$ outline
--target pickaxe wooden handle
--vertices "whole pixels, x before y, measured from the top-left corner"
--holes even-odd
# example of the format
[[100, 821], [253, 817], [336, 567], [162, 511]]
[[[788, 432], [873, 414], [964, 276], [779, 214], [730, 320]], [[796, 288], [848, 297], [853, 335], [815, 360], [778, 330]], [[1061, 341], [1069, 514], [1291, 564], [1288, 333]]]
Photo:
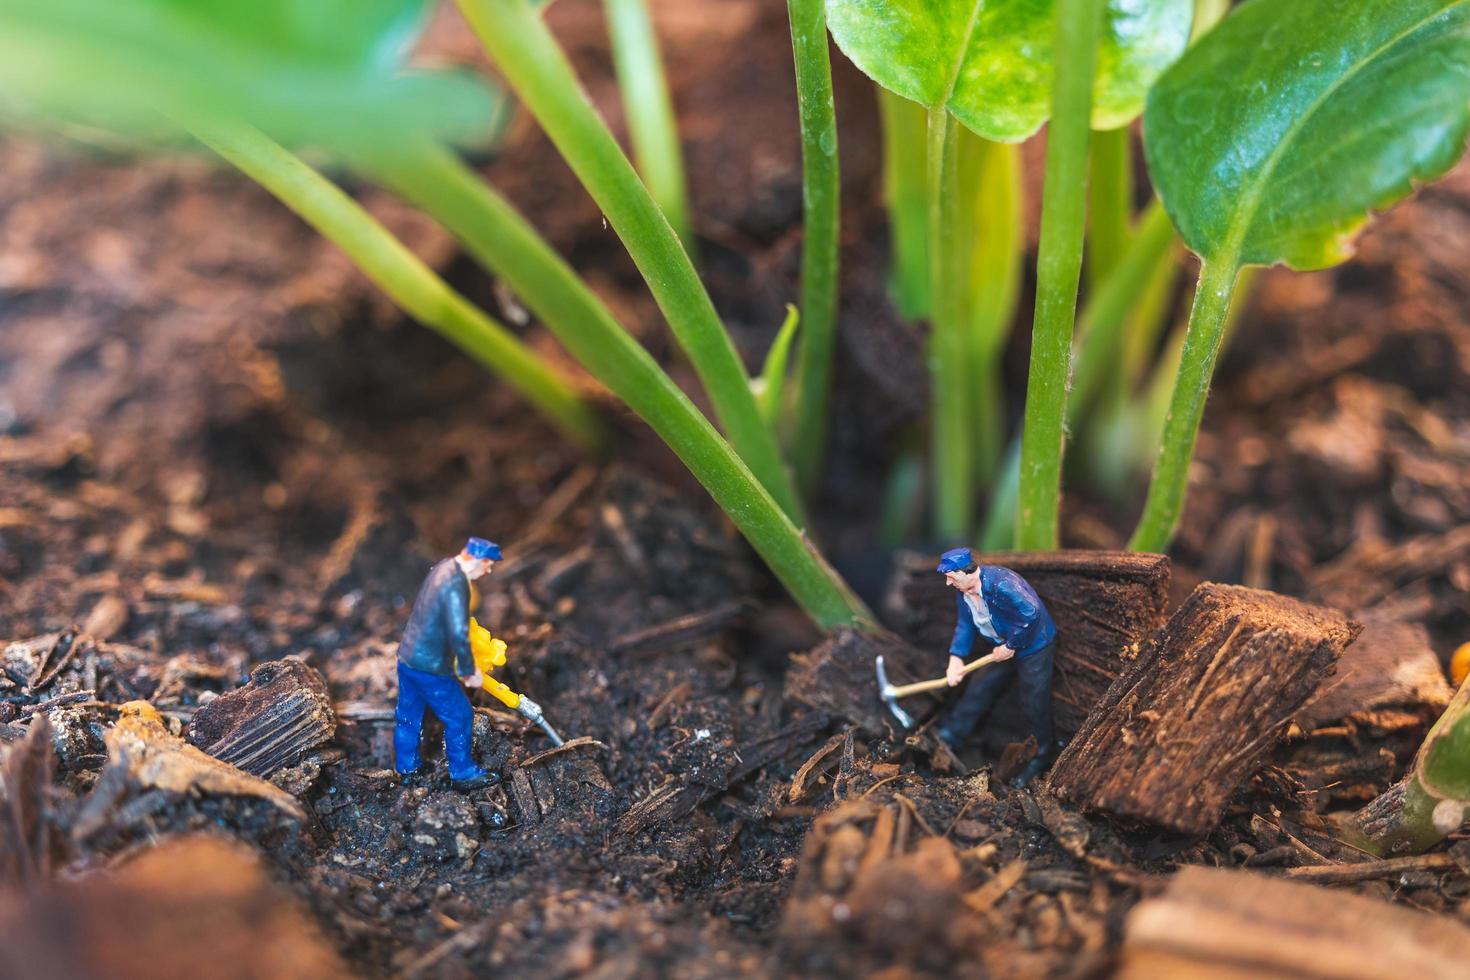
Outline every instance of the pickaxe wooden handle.
[[[892, 687], [891, 691], [884, 692], [894, 698], [903, 698], [911, 695], [944, 688], [948, 685], [947, 678], [941, 677], [936, 679]], [[1002, 658], [993, 652], [963, 667], [962, 674], [966, 675], [985, 666], [1007, 658]]]

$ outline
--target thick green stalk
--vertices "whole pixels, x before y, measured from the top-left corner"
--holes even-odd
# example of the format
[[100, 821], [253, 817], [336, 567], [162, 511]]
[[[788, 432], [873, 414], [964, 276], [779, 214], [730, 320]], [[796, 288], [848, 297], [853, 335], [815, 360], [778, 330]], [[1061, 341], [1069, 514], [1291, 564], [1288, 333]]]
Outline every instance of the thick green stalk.
[[1354, 815], [1339, 822], [1345, 839], [1352, 845], [1381, 857], [1422, 853], [1462, 827], [1470, 815], [1470, 684], [1463, 684], [1423, 742], [1406, 777]]
[[646, 0], [604, 0], [614, 63], [637, 168], [651, 194], [691, 256], [697, 254], [691, 228], [685, 173], [675, 114], [660, 55], [659, 45]]
[[872, 616], [786, 515], [734, 451], [637, 341], [631, 337], [570, 267], [502, 197], [448, 151], [432, 147], [408, 147], [397, 159], [376, 161], [374, 169], [390, 184], [454, 232], [479, 261], [504, 280], [580, 363], [645, 421], [672, 449], [707, 490], [807, 613], [820, 627], [872, 624]]
[[959, 236], [960, 212], [957, 189], [956, 125], [944, 108], [929, 110], [927, 182], [932, 311], [929, 356], [932, 391], [932, 471], [935, 513], [935, 533], [946, 540], [963, 540], [971, 531], [974, 477], [968, 345], [964, 320], [964, 253]]
[[1217, 256], [1202, 265], [1160, 448], [1142, 515], [1128, 547], [1134, 551], [1165, 552], [1176, 530], [1187, 489], [1188, 471], [1226, 321], [1238, 269], [1234, 255]]
[[1037, 276], [1038, 281], [1022, 443], [1016, 546], [1022, 549], [1049, 549], [1057, 547], [1061, 464], [1063, 449], [1070, 347], [1083, 247], [1088, 141], [1092, 85], [1103, 6], [1102, 0], [1058, 0], [1056, 11], [1057, 35], [1052, 120], [1048, 131]]
[[1087, 232], [1085, 272], [1088, 288], [1094, 288], [1101, 283], [1124, 254], [1131, 234], [1132, 210], [1132, 161], [1131, 130], [1126, 126], [1118, 129], [1092, 132], [1090, 143], [1090, 177], [1088, 186], [1089, 210]]
[[819, 483], [825, 450], [838, 295], [839, 175], [837, 132], [828, 49], [824, 0], [788, 0], [802, 140], [803, 178], [803, 254], [801, 294], [802, 322], [796, 380], [796, 414], [790, 453], [801, 491], [811, 500]]
[[1080, 317], [1072, 388], [1067, 406], [1067, 419], [1074, 425], [1105, 385], [1121, 376], [1120, 367], [1129, 317], [1160, 265], [1173, 260], [1174, 228], [1162, 204], [1155, 200], [1144, 214], [1135, 238], [1108, 275], [1094, 290]]
[[982, 485], [994, 477], [1004, 443], [1004, 403], [1001, 374], [1001, 359], [1019, 299], [1024, 248], [1023, 206], [1019, 146], [988, 141], [962, 128], [959, 135], [958, 159], [961, 214], [968, 224], [961, 236], [966, 253], [967, 280], [964, 315], [969, 347], [974, 485]]
[[557, 373], [501, 325], [452, 289], [347, 194], [252, 126], [189, 119], [185, 123], [198, 139], [277, 197], [338, 247], [403, 310], [450, 341], [520, 392], [573, 440], [587, 449], [602, 449], [607, 433], [600, 417]]
[[716, 414], [737, 451], [784, 510], [799, 523], [802, 508], [783, 464], [773, 435], [758, 412], [745, 368], [685, 250], [583, 91], [562, 50], [529, 0], [456, 0], [460, 8], [497, 65], [602, 210], [632, 256], [675, 335], [701, 379]]
[[888, 212], [892, 253], [891, 288], [900, 313], [907, 319], [922, 319], [930, 313], [925, 147], [926, 109], [922, 106], [893, 93], [877, 85], [882, 133], [883, 165], [883, 193]]

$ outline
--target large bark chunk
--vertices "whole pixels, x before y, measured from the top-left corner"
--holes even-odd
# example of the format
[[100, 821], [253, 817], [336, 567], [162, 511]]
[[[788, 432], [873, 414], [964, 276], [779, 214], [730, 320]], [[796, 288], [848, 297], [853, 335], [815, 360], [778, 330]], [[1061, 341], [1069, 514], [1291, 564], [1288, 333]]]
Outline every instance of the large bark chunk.
[[1248, 872], [1189, 867], [1180, 871], [1162, 895], [1137, 905], [1128, 918], [1116, 980], [1138, 980], [1166, 976], [1186, 976], [1203, 980], [1234, 978], [1371, 978], [1375, 977], [1462, 978], [1470, 955], [1470, 930], [1458, 922], [1337, 890], [1278, 880]]
[[[1058, 632], [1053, 690], [1056, 725], [1064, 733], [1074, 732], [1135, 655], [1143, 641], [1164, 621], [1170, 570], [1168, 557], [1150, 554], [1075, 550], [1047, 552], [1003, 552], [980, 555], [979, 562], [1007, 567], [1023, 576], [1035, 589], [1057, 624]], [[955, 595], [935, 569], [936, 559], [926, 554], [902, 557], [883, 612], [893, 628], [926, 652], [924, 677], [942, 675], [955, 625]], [[988, 728], [1025, 731], [1013, 698], [1003, 698]]]
[[265, 663], [255, 669], [247, 685], [218, 697], [194, 713], [187, 734], [188, 740], [212, 756], [263, 778], [299, 761], [308, 751], [332, 741], [336, 730], [336, 719], [324, 679], [312, 666], [290, 658]]
[[1362, 627], [1336, 612], [1265, 591], [1211, 583], [1199, 586], [1162, 630], [1149, 639], [1127, 673], [1112, 685], [1056, 765], [1050, 783], [1061, 797], [1117, 815], [1144, 820], [1181, 833], [1204, 835], [1216, 825], [1233, 790], [1256, 769], [1296, 711], [1309, 699]]

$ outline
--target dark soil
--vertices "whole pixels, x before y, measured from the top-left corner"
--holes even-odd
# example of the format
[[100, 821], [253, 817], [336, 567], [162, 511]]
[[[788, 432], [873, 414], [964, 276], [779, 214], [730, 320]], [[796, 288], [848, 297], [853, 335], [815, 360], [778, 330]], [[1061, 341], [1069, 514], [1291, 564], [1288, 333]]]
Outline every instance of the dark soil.
[[[28, 642], [0, 656], [0, 742], [19, 744], [34, 714], [49, 714], [57, 757], [53, 783], [34, 795], [51, 830], [38, 839], [55, 867], [89, 868], [188, 828], [237, 837], [258, 846], [356, 973], [373, 976], [858, 975], [897, 965], [925, 975], [1092, 975], [1108, 968], [1129, 908], [1180, 863], [1283, 868], [1338, 856], [1323, 814], [1362, 803], [1400, 776], [1434, 712], [1362, 715], [1298, 729], [1204, 840], [1173, 837], [1064, 810], [1045, 793], [1007, 790], [980, 755], [943, 769], [919, 743], [865, 735], [783, 696], [787, 655], [820, 641], [673, 459], [632, 419], [618, 467], [591, 465], [464, 357], [396, 313], [343, 259], [258, 188], [200, 158], [155, 162], [12, 140], [0, 147], [0, 638]], [[1351, 264], [1316, 275], [1266, 272], [1220, 369], [1175, 558], [1175, 594], [1204, 579], [1243, 583], [1423, 627], [1442, 662], [1470, 633], [1470, 167], [1464, 167], [1379, 220]], [[745, 355], [756, 362], [798, 289], [801, 173], [784, 5], [728, 0], [654, 3], [676, 89], [708, 284]], [[845, 199], [843, 311], [834, 444], [816, 532], [855, 581], [882, 586], [894, 557], [877, 552], [875, 501], [893, 455], [925, 404], [920, 328], [903, 323], [886, 300], [876, 121], [870, 85], [836, 56]], [[124, 702], [148, 698], [177, 728], [210, 696], [244, 683], [254, 665], [292, 655], [324, 674], [340, 720], [336, 744], [288, 775], [308, 816], [298, 825], [264, 804], [205, 794], [122, 796], [103, 821], [78, 822], [106, 760], [102, 738]], [[513, 777], [494, 789], [457, 793], [435, 772], [401, 781], [390, 771], [394, 646], [421, 574], [470, 532], [499, 539], [509, 558], [484, 585], [479, 619], [510, 644], [508, 683], [538, 700], [564, 735], [594, 739], [545, 758], [545, 736], [483, 697], [476, 750]], [[657, 355], [678, 365], [663, 325], [614, 235], [528, 118], [487, 170]], [[506, 299], [422, 218], [370, 188], [357, 188], [370, 208], [471, 295], [518, 323]], [[560, 0], [549, 16], [610, 123], [622, 126], [598, 3]], [[1345, 886], [1448, 916], [1470, 917], [1467, 874], [1441, 867]], [[1076, 546], [1117, 547], [1132, 519], [1104, 500], [1069, 499], [1064, 536]], [[438, 54], [473, 59], [474, 43], [447, 14], [430, 39]], [[1024, 324], [1007, 356], [1015, 396], [1025, 375]], [[532, 323], [526, 337], [560, 359], [553, 342]]]

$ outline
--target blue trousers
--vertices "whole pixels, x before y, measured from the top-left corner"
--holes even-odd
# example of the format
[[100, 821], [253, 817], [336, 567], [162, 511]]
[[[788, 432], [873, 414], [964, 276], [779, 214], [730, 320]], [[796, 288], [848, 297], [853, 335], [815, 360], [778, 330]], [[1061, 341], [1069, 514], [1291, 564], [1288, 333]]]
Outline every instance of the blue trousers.
[[1055, 642], [1039, 650], [983, 669], [983, 676], [971, 682], [954, 706], [942, 727], [948, 732], [947, 739], [956, 745], [965, 739], [988, 712], [1002, 692], [1015, 681], [1019, 689], [1024, 715], [1041, 752], [1054, 743], [1051, 685], [1054, 659]]
[[446, 752], [451, 780], [473, 779], [482, 772], [472, 756], [473, 724], [473, 709], [458, 679], [452, 676], [443, 676], [410, 668], [400, 661], [398, 665], [398, 691], [394, 745], [396, 771], [409, 774], [419, 768], [421, 731], [425, 710], [432, 710], [443, 726]]

